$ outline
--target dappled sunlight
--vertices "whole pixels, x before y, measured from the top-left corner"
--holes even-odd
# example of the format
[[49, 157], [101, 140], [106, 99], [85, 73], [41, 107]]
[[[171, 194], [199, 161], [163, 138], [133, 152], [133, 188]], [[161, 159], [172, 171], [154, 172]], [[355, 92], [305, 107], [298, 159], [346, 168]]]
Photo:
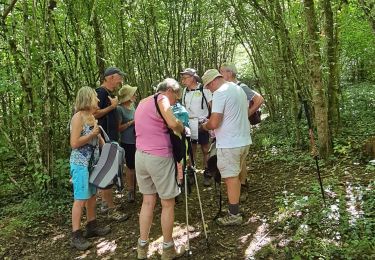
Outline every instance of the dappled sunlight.
[[84, 253], [74, 259], [84, 259], [88, 257], [90, 253], [90, 250], [86, 250]]
[[110, 241], [106, 240], [102, 240], [96, 245], [97, 251], [97, 255], [100, 256], [101, 256], [108, 253], [112, 253], [116, 250], [117, 246], [117, 244], [115, 240]]
[[[268, 232], [269, 225], [265, 222], [263, 222], [257, 229], [253, 237], [245, 251], [245, 259], [253, 259], [257, 251], [258, 251], [263, 247], [271, 242], [274, 238], [270, 237], [269, 234], [269, 230]], [[243, 238], [241, 236], [240, 240]]]
[[[182, 245], [186, 245], [187, 243], [187, 239], [186, 226], [175, 226], [173, 230], [173, 239], [175, 243], [176, 246]], [[148, 253], [147, 252], [148, 257], [150, 257], [156, 253], [162, 254], [163, 239], [163, 235], [158, 238], [150, 243]], [[190, 240], [199, 236], [201, 232], [199, 231], [195, 231], [194, 227], [189, 225], [189, 238]]]
[[54, 242], [61, 239], [65, 238], [66, 235], [64, 234], [61, 234], [54, 236], [52, 239]]
[[363, 201], [362, 203], [363, 192], [361, 188], [352, 186], [352, 184], [348, 182], [346, 182], [346, 200], [347, 210], [350, 216], [349, 223], [351, 226], [355, 225], [358, 219], [363, 216], [364, 212], [363, 213], [362, 207]]

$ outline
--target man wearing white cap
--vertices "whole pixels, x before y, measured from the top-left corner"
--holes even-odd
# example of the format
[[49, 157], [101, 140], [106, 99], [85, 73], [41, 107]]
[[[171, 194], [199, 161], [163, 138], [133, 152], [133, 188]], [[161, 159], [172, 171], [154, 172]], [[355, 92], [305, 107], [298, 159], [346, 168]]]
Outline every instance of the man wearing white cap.
[[204, 130], [214, 130], [216, 138], [217, 156], [217, 166], [227, 187], [229, 214], [226, 216], [218, 219], [218, 224], [225, 226], [234, 225], [240, 225], [242, 222], [242, 217], [239, 213], [239, 201], [241, 190], [241, 184], [239, 179], [239, 175], [241, 168], [246, 162], [246, 157], [251, 143], [250, 130], [250, 125], [248, 119], [248, 104], [246, 95], [242, 88], [234, 83], [225, 81], [222, 75], [215, 69], [208, 69], [202, 77], [203, 85], [213, 93], [212, 108], [211, 116], [209, 120], [201, 126]]

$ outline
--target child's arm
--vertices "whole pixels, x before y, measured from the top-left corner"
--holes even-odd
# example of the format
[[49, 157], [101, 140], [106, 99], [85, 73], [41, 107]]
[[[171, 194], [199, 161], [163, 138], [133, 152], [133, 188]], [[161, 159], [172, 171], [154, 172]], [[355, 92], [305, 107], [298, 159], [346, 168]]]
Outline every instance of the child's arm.
[[72, 131], [71, 129], [70, 142], [71, 148], [75, 149], [80, 147], [88, 143], [101, 132], [97, 124], [95, 123], [93, 127], [93, 131], [89, 135], [81, 136], [81, 133], [83, 125], [82, 117], [81, 117], [80, 113], [76, 113], [73, 117], [71, 123]]

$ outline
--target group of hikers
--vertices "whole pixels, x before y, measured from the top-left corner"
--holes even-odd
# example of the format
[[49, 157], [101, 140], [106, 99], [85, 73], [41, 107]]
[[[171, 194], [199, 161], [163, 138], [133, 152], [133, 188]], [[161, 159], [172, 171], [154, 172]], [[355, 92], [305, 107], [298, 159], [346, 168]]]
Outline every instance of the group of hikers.
[[[247, 170], [246, 159], [251, 142], [249, 116], [256, 112], [263, 103], [263, 96], [237, 80], [237, 68], [232, 63], [225, 63], [220, 66], [220, 71], [216, 69], [209, 69], [200, 78], [195, 69], [187, 68], [180, 73], [180, 80], [184, 88], [175, 79], [166, 78], [157, 85], [156, 93], [141, 100], [136, 107], [136, 96], [137, 88], [122, 84], [126, 74], [117, 67], [110, 67], [105, 70], [103, 82], [99, 88], [82, 87], [77, 94], [75, 104], [75, 111], [70, 124], [70, 142], [72, 150], [70, 158], [70, 172], [73, 185], [74, 201], [72, 209], [72, 236], [71, 245], [80, 250], [87, 250], [91, 245], [87, 238], [107, 235], [110, 231], [110, 227], [100, 227], [96, 220], [96, 188], [89, 182], [90, 164], [99, 158], [99, 149], [104, 143], [99, 126], [105, 130], [111, 141], [117, 142], [124, 148], [126, 165], [125, 170], [128, 202], [134, 202], [136, 185], [143, 196], [139, 217], [140, 234], [137, 243], [137, 259], [147, 259], [150, 229], [153, 221], [153, 213], [158, 197], [162, 200], [161, 225], [163, 237], [163, 246], [162, 259], [174, 259], [184, 254], [185, 246], [176, 247], [172, 237], [175, 201], [180, 192], [176, 179], [176, 168], [168, 127], [175, 133], [189, 136], [191, 143], [191, 155], [195, 155], [199, 144], [203, 156], [202, 160], [204, 171], [203, 185], [207, 186], [211, 185], [212, 175], [207, 167], [210, 139], [215, 138], [217, 153], [217, 167], [226, 186], [228, 199], [228, 214], [217, 219], [217, 223], [222, 226], [239, 225], [243, 222], [239, 209], [240, 199], [245, 199]], [[108, 213], [109, 218], [119, 221], [125, 220], [129, 217], [114, 206], [112, 187], [100, 190], [102, 200], [100, 211]], [[81, 217], [85, 206], [87, 222], [85, 233], [81, 229]], [[191, 157], [186, 168], [191, 171], [195, 171], [195, 165]], [[120, 87], [117, 97], [113, 93]]]

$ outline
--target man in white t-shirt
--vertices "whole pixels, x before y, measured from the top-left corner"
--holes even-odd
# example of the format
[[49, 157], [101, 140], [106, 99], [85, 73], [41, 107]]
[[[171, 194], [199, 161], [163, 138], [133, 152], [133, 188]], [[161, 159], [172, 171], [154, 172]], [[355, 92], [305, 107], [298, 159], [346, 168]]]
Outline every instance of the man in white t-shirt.
[[182, 84], [187, 87], [183, 91], [182, 95], [181, 100], [182, 105], [186, 108], [189, 114], [189, 125], [191, 132], [192, 152], [195, 157], [196, 153], [197, 145], [200, 145], [203, 156], [203, 165], [205, 169], [204, 174], [204, 186], [209, 186], [211, 183], [211, 177], [207, 169], [207, 164], [209, 145], [209, 133], [206, 131], [198, 129], [198, 125], [200, 121], [205, 121], [210, 115], [210, 109], [212, 97], [212, 93], [208, 90], [203, 88], [203, 85], [199, 83], [200, 79], [195, 69], [190, 68], [186, 68], [184, 71], [180, 72], [181, 76], [181, 80]]
[[214, 130], [216, 138], [217, 156], [217, 166], [227, 187], [229, 214], [226, 216], [218, 219], [218, 224], [225, 226], [234, 225], [240, 225], [242, 222], [242, 217], [239, 213], [239, 201], [241, 190], [241, 185], [239, 175], [242, 167], [246, 162], [246, 157], [251, 143], [250, 130], [250, 124], [248, 120], [248, 104], [245, 92], [239, 86], [232, 82], [225, 81], [222, 75], [215, 69], [211, 69], [206, 71], [202, 77], [204, 86], [213, 93], [211, 117], [208, 122], [203, 123], [201, 127], [205, 130]]
[[[236, 66], [232, 63], [223, 63], [220, 67], [220, 72], [223, 76], [223, 78], [227, 81], [233, 82], [240, 86], [244, 91], [247, 97], [249, 103], [248, 114], [249, 117], [257, 111], [264, 102], [264, 98], [258, 93], [252, 89], [251, 89], [245, 84], [237, 79], [237, 71]], [[241, 189], [241, 201], [245, 201], [247, 197], [248, 192], [247, 179], [248, 174], [246, 164], [244, 164], [242, 168], [240, 173]]]

